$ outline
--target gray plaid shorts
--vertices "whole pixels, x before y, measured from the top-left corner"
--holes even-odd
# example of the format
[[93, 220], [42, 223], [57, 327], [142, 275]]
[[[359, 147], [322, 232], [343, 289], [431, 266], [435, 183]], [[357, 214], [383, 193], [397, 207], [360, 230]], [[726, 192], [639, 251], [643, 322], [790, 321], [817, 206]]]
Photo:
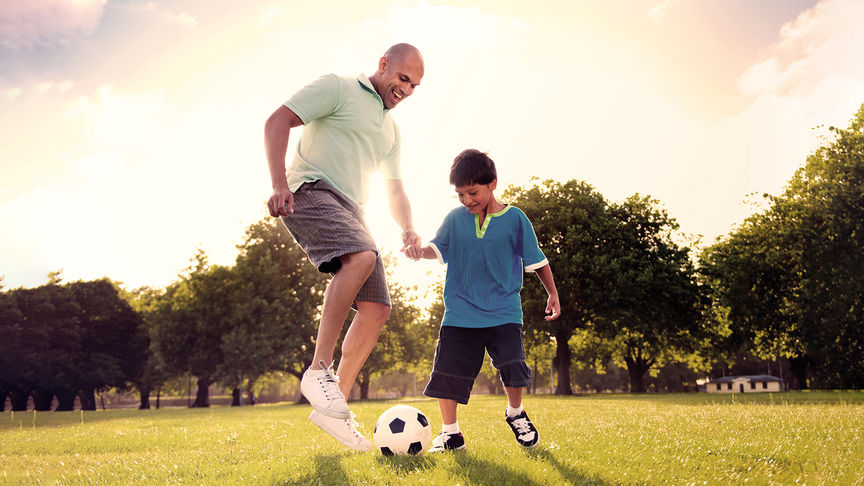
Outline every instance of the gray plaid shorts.
[[336, 274], [341, 266], [341, 256], [362, 251], [374, 251], [377, 256], [374, 270], [358, 292], [355, 301], [379, 303], [390, 306], [391, 301], [386, 279], [382, 258], [365, 222], [362, 208], [324, 180], [304, 184], [294, 194], [294, 212], [282, 217], [283, 222], [298, 244], [305, 252], [311, 263], [322, 273]]

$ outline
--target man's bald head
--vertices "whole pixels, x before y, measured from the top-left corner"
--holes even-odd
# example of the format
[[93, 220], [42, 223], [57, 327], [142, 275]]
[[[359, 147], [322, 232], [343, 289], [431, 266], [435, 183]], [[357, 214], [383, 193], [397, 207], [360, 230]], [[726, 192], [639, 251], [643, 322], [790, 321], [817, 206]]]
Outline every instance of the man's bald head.
[[378, 69], [369, 79], [378, 93], [387, 109], [392, 109], [402, 100], [413, 93], [414, 88], [419, 85], [424, 73], [424, 62], [420, 51], [415, 47], [406, 43], [399, 43], [390, 47], [379, 60]]

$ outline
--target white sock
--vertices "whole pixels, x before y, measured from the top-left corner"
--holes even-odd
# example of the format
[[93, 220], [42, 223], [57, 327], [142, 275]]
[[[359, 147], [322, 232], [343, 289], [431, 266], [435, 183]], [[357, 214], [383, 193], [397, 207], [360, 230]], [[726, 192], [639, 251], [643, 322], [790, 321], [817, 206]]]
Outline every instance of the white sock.
[[520, 404], [518, 408], [511, 408], [509, 404], [508, 405], [506, 411], [506, 415], [509, 417], [514, 417], [522, 413], [523, 409], [522, 404]]
[[459, 426], [458, 423], [458, 419], [455, 423], [451, 424], [444, 424], [443, 427], [443, 432], [449, 434], [456, 434], [460, 432]]

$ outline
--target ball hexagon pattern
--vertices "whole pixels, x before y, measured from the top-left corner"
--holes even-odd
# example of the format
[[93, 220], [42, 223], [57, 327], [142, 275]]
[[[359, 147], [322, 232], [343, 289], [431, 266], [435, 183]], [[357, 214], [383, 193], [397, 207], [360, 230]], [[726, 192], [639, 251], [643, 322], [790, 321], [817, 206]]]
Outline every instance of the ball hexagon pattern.
[[373, 434], [373, 441], [377, 449], [385, 456], [400, 455], [420, 455], [430, 446], [432, 435], [431, 429], [427, 417], [418, 409], [408, 405], [397, 405], [383, 412], [377, 420]]

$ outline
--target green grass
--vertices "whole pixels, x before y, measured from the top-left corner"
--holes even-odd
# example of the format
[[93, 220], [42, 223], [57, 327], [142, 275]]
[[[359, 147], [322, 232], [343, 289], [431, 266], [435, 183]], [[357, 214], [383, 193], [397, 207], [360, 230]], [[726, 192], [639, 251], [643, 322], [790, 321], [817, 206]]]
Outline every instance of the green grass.
[[[310, 407], [288, 404], [236, 408], [93, 411], [82, 412], [6, 412], [0, 415], [0, 484], [179, 484], [428, 484], [432, 485], [573, 484], [794, 484], [864, 484], [864, 392], [800, 392], [775, 394], [731, 395], [682, 394], [652, 395], [527, 396], [524, 405], [541, 433], [541, 443], [535, 450], [520, 449], [503, 419], [504, 396], [475, 396], [467, 407], [460, 407], [460, 423], [469, 448], [450, 454], [388, 458], [376, 453], [354, 453], [341, 446], [306, 420]], [[435, 401], [425, 400], [356, 402], [351, 405], [368, 437], [377, 415], [396, 403], [410, 403], [428, 415], [436, 434], [442, 424]]]

